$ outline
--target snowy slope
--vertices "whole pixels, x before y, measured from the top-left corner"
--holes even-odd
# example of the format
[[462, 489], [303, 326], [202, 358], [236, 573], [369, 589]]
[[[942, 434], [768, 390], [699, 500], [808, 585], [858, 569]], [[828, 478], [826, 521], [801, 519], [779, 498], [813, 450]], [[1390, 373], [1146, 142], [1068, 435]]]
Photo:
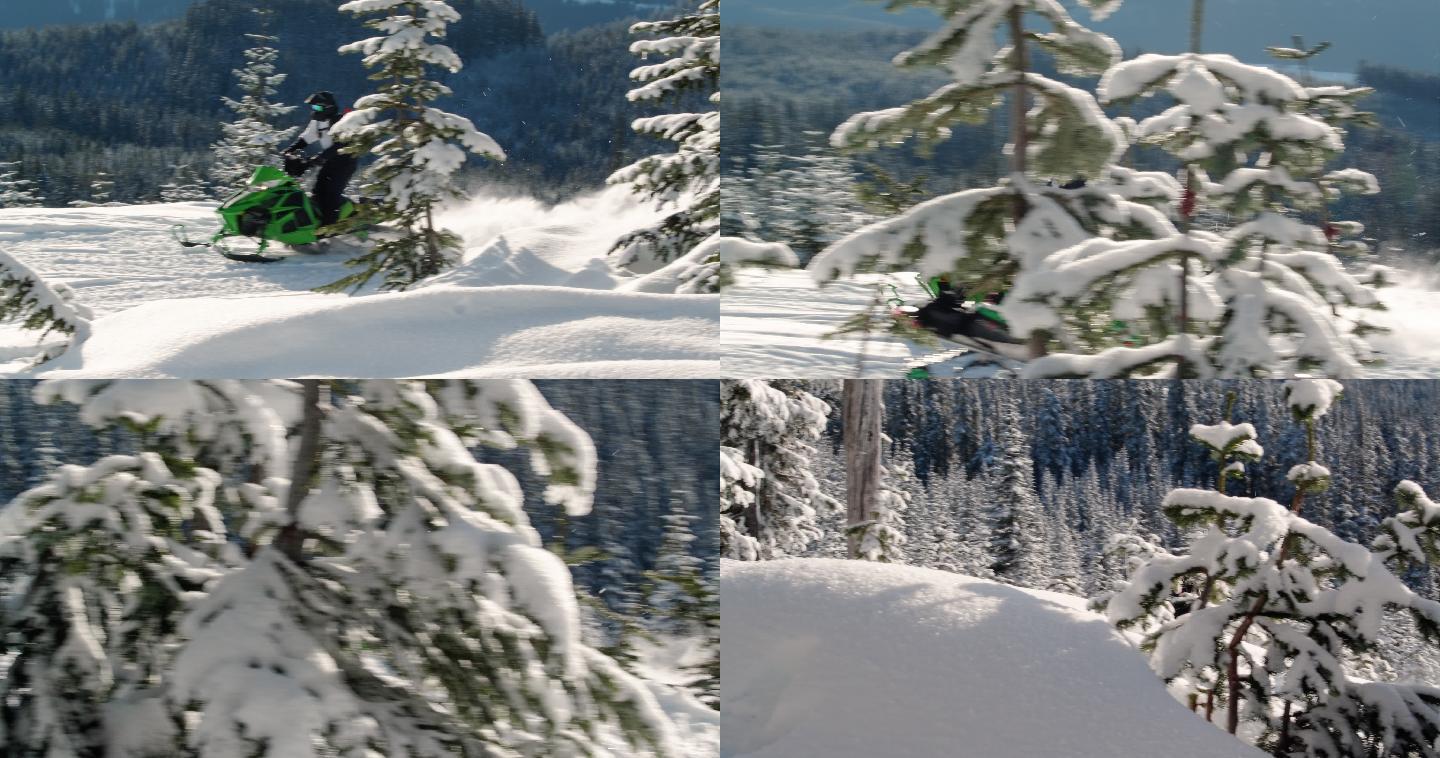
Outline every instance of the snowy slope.
[[1415, 275], [1406, 279], [1395, 286], [1380, 290], [1380, 298], [1390, 310], [1376, 315], [1375, 322], [1392, 329], [1391, 334], [1371, 337], [1371, 343], [1387, 355], [1386, 365], [1369, 371], [1372, 376], [1398, 378], [1440, 378], [1440, 277]]
[[477, 199], [446, 214], [442, 222], [464, 235], [468, 247], [462, 265], [406, 293], [319, 295], [309, 291], [346, 273], [344, 252], [296, 256], [276, 264], [236, 263], [204, 249], [185, 250], [170, 240], [169, 226], [183, 222], [197, 239], [215, 227], [212, 206], [194, 203], [83, 209], [0, 209], [0, 246], [53, 281], [69, 283], [97, 315], [93, 336], [84, 346], [37, 370], [20, 360], [35, 353], [34, 334], [0, 326], [0, 374], [25, 372], [54, 376], [211, 376], [260, 377], [315, 375], [371, 377], [435, 375], [561, 377], [712, 377], [718, 369], [718, 297], [634, 293], [620, 289], [636, 278], [612, 268], [605, 255], [615, 238], [655, 217], [618, 187], [550, 209], [529, 199]]
[[[894, 286], [900, 297], [912, 304], [922, 304], [928, 299], [911, 274], [863, 275], [818, 287], [804, 270], [742, 268], [736, 272], [736, 283], [725, 291], [722, 307], [723, 364], [726, 376], [817, 377], [854, 377], [862, 345], [858, 337], [824, 340], [819, 339], [871, 304], [877, 282]], [[1380, 290], [1380, 297], [1390, 310], [1371, 319], [1394, 330], [1395, 334], [1371, 338], [1374, 346], [1384, 354], [1385, 364], [1366, 368], [1365, 376], [1373, 378], [1440, 378], [1440, 283], [1415, 276], [1398, 285]], [[864, 345], [866, 376], [894, 377], [903, 375], [904, 364], [913, 357], [931, 354], [936, 350], [879, 335]], [[964, 361], [945, 364], [953, 375], [974, 377], [994, 375], [994, 367], [987, 365], [965, 365]], [[950, 375], [943, 371], [934, 371], [935, 376]]]
[[1203, 721], [1170, 697], [1138, 652], [1077, 597], [1031, 591], [934, 570], [854, 561], [804, 559], [756, 563], [722, 562], [722, 757], [731, 758], [867, 758], [884, 755], [917, 758], [1130, 758], [1260, 758], [1264, 755]]

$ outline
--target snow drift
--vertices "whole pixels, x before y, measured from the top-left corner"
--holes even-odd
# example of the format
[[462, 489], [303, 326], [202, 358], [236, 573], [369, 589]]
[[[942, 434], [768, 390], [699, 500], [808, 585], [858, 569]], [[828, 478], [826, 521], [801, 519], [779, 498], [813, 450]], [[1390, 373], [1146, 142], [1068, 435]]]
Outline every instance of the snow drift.
[[1172, 698], [1130, 643], [1076, 597], [1019, 588], [929, 569], [854, 561], [804, 559], [753, 563], [722, 561], [722, 757], [736, 758], [870, 758], [881, 755], [992, 758], [1163, 756], [1170, 758], [1264, 758], [1262, 754], [1192, 714]]

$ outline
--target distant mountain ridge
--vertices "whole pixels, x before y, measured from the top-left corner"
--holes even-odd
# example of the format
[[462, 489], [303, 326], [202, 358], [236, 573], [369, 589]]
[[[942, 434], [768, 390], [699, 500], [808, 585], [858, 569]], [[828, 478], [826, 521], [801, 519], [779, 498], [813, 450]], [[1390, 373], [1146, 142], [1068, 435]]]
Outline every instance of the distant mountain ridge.
[[177, 17], [198, 0], [60, 0], [56, 2], [37, 2], [33, 0], [0, 0], [0, 28], [17, 28], [63, 24], [81, 24], [117, 21], [154, 22]]
[[[1440, 28], [1440, 4], [1433, 0], [1385, 0], [1379, 4], [1349, 0], [1207, 0], [1204, 46], [1209, 51], [1230, 53], [1245, 60], [1262, 61], [1266, 45], [1291, 45], [1291, 35], [1301, 34], [1309, 44], [1328, 39], [1336, 44], [1315, 63], [1325, 70], [1352, 71], [1361, 60], [1435, 73], [1440, 72], [1440, 48], [1434, 44], [1435, 29]], [[937, 15], [923, 9], [889, 14], [879, 0], [726, 0], [723, 16], [726, 23], [775, 27], [860, 29], [883, 27], [935, 28]], [[1130, 0], [1105, 21], [1092, 26], [1115, 37], [1128, 52], [1138, 48], [1158, 52], [1176, 52], [1187, 46], [1190, 0]], [[1077, 16], [1088, 24], [1088, 14], [1081, 10]]]

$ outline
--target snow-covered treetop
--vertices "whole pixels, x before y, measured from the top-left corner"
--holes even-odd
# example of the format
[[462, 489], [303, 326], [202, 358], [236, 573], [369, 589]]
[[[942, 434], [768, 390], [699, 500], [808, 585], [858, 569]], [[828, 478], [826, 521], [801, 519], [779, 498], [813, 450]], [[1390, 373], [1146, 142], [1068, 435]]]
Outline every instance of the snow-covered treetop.
[[1343, 386], [1340, 382], [1326, 378], [1306, 378], [1286, 381], [1283, 386], [1287, 404], [1298, 420], [1316, 421], [1328, 413], [1335, 401], [1339, 399], [1343, 391]]
[[120, 422], [183, 456], [192, 457], [207, 451], [221, 459], [238, 460], [261, 465], [271, 474], [283, 472], [288, 464], [287, 428], [299, 418], [300, 402], [294, 383], [280, 381], [250, 382], [231, 380], [196, 382], [137, 380], [50, 380], [35, 386], [35, 401], [44, 405], [63, 400], [79, 407], [81, 420], [98, 430]]
[[1260, 459], [1264, 453], [1263, 447], [1256, 441], [1257, 435], [1255, 427], [1250, 423], [1233, 424], [1223, 421], [1214, 425], [1194, 424], [1189, 431], [1190, 436], [1210, 448], [1222, 460], [1227, 460], [1233, 457], [1252, 461]]
[[432, 36], [443, 37], [449, 24], [460, 20], [460, 14], [442, 0], [352, 0], [342, 4], [338, 10], [346, 13], [359, 14], [415, 9], [423, 12], [422, 16], [412, 16], [401, 13], [367, 22], [367, 26], [381, 32], [384, 36], [371, 37], [342, 47], [341, 53], [360, 52], [366, 56], [365, 65], [376, 68], [386, 67], [398, 59], [415, 60], [438, 66], [450, 71], [458, 71], [463, 65], [458, 55], [447, 46], [430, 42], [427, 37]]
[[[684, 257], [717, 231], [720, 214], [720, 113], [717, 109], [640, 117], [631, 123], [634, 131], [674, 143], [677, 151], [648, 156], [613, 173], [606, 182], [629, 185], [634, 193], [658, 204], [676, 206], [663, 220], [620, 237], [613, 250], [618, 251], [621, 265], [650, 267]], [[664, 60], [639, 66], [629, 74], [638, 85], [626, 95], [631, 102], [653, 103], [669, 98], [681, 99], [687, 92], [709, 93], [708, 102], [719, 103], [720, 49], [719, 0], [702, 0], [693, 12], [680, 13], [676, 18], [636, 23], [630, 32], [654, 37], [635, 41], [629, 49], [642, 58], [660, 57]], [[702, 277], [688, 288], [704, 291], [712, 281], [718, 290], [718, 262], [711, 251], [702, 261], [716, 274], [706, 274], [703, 265], [687, 274], [687, 281]]]
[[[888, 8], [927, 7], [944, 18], [941, 28], [914, 48], [897, 55], [894, 64], [904, 67], [936, 66], [945, 70], [955, 81], [906, 106], [856, 114], [836, 129], [831, 139], [833, 146], [848, 149], [870, 148], [914, 137], [928, 143], [948, 138], [954, 124], [982, 122], [1007, 89], [1022, 85], [1034, 102], [1027, 119], [1029, 169], [1039, 175], [1092, 177], [1119, 154], [1126, 138], [1116, 124], [1106, 117], [1088, 93], [1020, 67], [1013, 47], [1017, 42], [1037, 47], [1052, 55], [1062, 73], [1069, 75], [1098, 75], [1120, 58], [1120, 48], [1112, 39], [1079, 25], [1058, 0], [978, 0], [964, 4], [946, 0], [891, 0]], [[1020, 21], [1031, 12], [1049, 23], [1050, 32], [1025, 30]], [[1118, 6], [1118, 2], [1087, 2], [1101, 17]], [[1012, 46], [1001, 48], [998, 39], [1008, 34]]]
[[730, 382], [742, 389], [749, 402], [726, 405], [726, 410], [736, 432], [742, 435], [755, 435], [762, 438], [779, 438], [798, 429], [804, 438], [815, 439], [826, 425], [830, 409], [824, 401], [808, 393], [787, 394], [769, 384], [767, 380], [747, 379]]
[[1394, 494], [1399, 512], [1381, 523], [1382, 534], [1374, 541], [1375, 549], [1389, 556], [1398, 556], [1417, 564], [1440, 561], [1440, 544], [1434, 526], [1440, 522], [1440, 506], [1427, 496], [1420, 486], [1410, 481], [1401, 481], [1395, 489]]
[[[664, 57], [664, 61], [635, 68], [629, 76], [641, 84], [626, 94], [630, 101], [652, 101], [693, 89], [713, 89], [719, 77], [720, 47], [718, 0], [702, 0], [694, 13], [671, 19], [643, 22], [632, 25], [632, 34], [659, 35], [659, 38], [638, 40], [631, 44], [630, 51], [641, 58]], [[711, 98], [719, 98], [716, 92]]]
[[1142, 120], [1136, 129], [1139, 140], [1162, 145], [1186, 162], [1215, 162], [1225, 170], [1237, 155], [1262, 146], [1277, 150], [1272, 162], [1296, 173], [1309, 174], [1343, 146], [1339, 129], [1303, 112], [1310, 96], [1304, 88], [1289, 77], [1265, 67], [1242, 63], [1230, 55], [1189, 53], [1180, 55], [1145, 54], [1112, 67], [1101, 80], [1098, 91], [1102, 102], [1109, 104], [1166, 91], [1177, 103], [1160, 114]]

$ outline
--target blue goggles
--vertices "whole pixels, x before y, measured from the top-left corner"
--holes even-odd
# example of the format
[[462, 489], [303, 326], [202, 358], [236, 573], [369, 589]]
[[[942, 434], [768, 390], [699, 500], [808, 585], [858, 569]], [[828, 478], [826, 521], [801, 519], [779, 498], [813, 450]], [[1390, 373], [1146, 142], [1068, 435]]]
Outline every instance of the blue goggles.
[[315, 104], [311, 106], [313, 111], [318, 112], [322, 112], [328, 109], [329, 106], [319, 104]]

